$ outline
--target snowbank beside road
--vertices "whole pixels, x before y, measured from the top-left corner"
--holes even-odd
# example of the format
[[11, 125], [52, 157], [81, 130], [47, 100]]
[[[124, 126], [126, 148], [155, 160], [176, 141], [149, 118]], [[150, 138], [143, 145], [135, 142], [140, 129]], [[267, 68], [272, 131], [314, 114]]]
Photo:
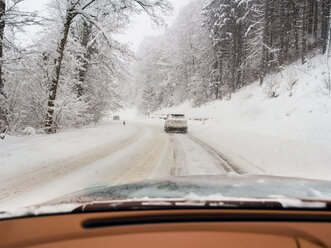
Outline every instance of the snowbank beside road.
[[76, 130], [71, 130], [51, 135], [43, 135], [16, 137], [6, 136], [6, 139], [0, 141], [0, 182], [19, 175], [23, 175], [27, 172], [33, 170], [40, 170], [52, 164], [64, 161], [72, 156], [78, 155], [91, 150], [96, 149], [110, 143], [118, 144], [119, 141], [130, 137], [138, 131], [136, 126], [128, 125], [124, 128], [121, 121], [105, 121], [92, 128], [87, 128]]
[[157, 111], [166, 113], [175, 112], [185, 113], [192, 117], [207, 117], [212, 118], [204, 123], [194, 121], [190, 123], [190, 133], [212, 145], [216, 148], [234, 158], [251, 163], [260, 168], [267, 174], [285, 176], [292, 176], [323, 179], [331, 180], [331, 95], [326, 93], [324, 85], [326, 74], [325, 58], [318, 56], [308, 61], [305, 65], [295, 64], [288, 67], [281, 72], [267, 77], [262, 88], [257, 82], [240, 90], [229, 99], [212, 102], [199, 108], [193, 108], [188, 102], [176, 107]]

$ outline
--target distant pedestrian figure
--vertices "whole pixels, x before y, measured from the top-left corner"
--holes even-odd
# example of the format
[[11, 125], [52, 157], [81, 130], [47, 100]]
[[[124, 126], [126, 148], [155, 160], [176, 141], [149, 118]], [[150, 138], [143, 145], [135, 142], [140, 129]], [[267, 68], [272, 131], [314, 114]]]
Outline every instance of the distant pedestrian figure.
[[124, 119], [123, 123], [124, 127], [126, 125], [125, 121]]

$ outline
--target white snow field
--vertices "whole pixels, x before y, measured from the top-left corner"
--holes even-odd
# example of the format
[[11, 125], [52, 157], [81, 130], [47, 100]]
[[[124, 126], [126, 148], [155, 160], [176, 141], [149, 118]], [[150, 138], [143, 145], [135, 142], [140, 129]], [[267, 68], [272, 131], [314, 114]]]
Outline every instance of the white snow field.
[[[317, 56], [308, 61], [305, 65], [293, 64], [286, 68], [281, 72], [267, 77], [263, 86], [259, 86], [259, 81], [244, 88], [232, 95], [231, 100], [227, 99], [212, 102], [199, 108], [192, 108], [190, 104], [186, 103], [179, 106], [158, 111], [164, 113], [176, 112], [184, 113], [193, 118], [207, 117], [212, 119], [204, 122], [191, 121], [189, 132], [219, 150], [230, 158], [236, 160], [240, 163], [249, 163], [261, 169], [266, 174], [271, 175], [290, 176], [331, 180], [331, 94], [325, 87], [325, 80], [327, 76], [325, 57]], [[274, 93], [278, 97], [270, 97]]]
[[184, 113], [191, 117], [209, 117], [207, 121], [189, 121], [189, 134], [167, 133], [163, 131], [163, 120], [146, 118], [138, 115], [134, 108], [118, 114], [128, 123], [124, 127], [121, 121], [112, 121], [106, 120], [94, 127], [77, 130], [69, 130], [51, 135], [34, 135], [19, 137], [7, 136], [4, 140], [0, 140], [0, 211], [32, 205], [48, 201], [66, 194], [94, 186], [123, 184], [145, 180], [176, 176], [197, 175], [246, 174], [262, 174], [331, 180], [331, 98], [322, 84], [325, 76], [324, 58], [320, 56], [312, 59], [304, 65], [293, 64], [280, 73], [266, 79], [264, 86], [260, 87], [257, 82], [240, 90], [229, 99], [213, 102], [195, 109], [188, 103], [158, 112], [163, 113]]

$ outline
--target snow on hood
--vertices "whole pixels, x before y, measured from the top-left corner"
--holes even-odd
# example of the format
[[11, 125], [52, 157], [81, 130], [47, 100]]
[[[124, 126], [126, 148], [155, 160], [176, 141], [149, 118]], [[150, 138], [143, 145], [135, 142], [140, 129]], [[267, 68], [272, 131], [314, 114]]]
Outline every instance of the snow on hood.
[[16, 217], [27, 216], [34, 216], [48, 214], [66, 213], [70, 212], [81, 205], [82, 204], [75, 203], [77, 204], [61, 204], [51, 205], [37, 206], [33, 206], [21, 208], [12, 209], [8, 211], [4, 212], [0, 212], [0, 219], [12, 218]]
[[140, 199], [147, 197], [151, 199], [167, 199], [171, 198], [174, 199], [197, 200], [201, 199], [208, 200], [216, 200], [228, 198], [235, 199], [280, 199], [284, 198], [293, 199], [306, 199], [327, 201], [331, 201], [331, 181], [314, 180], [310, 180], [295, 178], [253, 175], [223, 175], [219, 176], [192, 176], [167, 178], [160, 180], [152, 180], [135, 183], [116, 186], [102, 186], [94, 188], [90, 188], [63, 197], [51, 202], [64, 202], [68, 203], [77, 202], [85, 202], [115, 200]]
[[88, 204], [95, 204], [107, 202], [109, 207], [115, 207], [121, 205], [130, 203], [132, 205], [137, 204], [137, 209], [141, 206], [188, 206], [227, 207], [231, 201], [232, 207], [236, 207], [236, 202], [245, 203], [260, 202], [263, 204], [278, 202], [283, 208], [323, 208], [327, 207], [327, 203], [331, 202], [331, 182], [327, 181], [269, 176], [239, 175], [224, 175], [222, 176], [200, 176], [178, 177], [166, 178], [162, 180], [150, 180], [137, 183], [114, 186], [105, 186], [94, 188], [89, 188], [40, 205], [21, 209], [15, 209], [8, 212], [0, 213], [0, 218], [8, 218], [21, 216], [47, 214], [62, 213], [70, 212], [78, 207]]

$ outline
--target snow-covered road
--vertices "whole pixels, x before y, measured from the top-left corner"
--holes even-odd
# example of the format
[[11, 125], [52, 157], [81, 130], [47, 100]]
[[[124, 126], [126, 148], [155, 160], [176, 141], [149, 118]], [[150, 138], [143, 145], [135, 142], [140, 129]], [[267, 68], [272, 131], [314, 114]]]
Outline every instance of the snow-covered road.
[[[105, 185], [115, 185], [135, 182], [150, 179], [155, 179], [173, 176], [198, 175], [215, 175], [229, 173], [258, 173], [254, 171], [248, 171], [224, 157], [221, 153], [189, 134], [165, 133], [160, 123], [130, 123], [125, 127], [118, 122], [108, 121], [99, 127], [79, 132], [67, 134], [59, 134], [49, 137], [36, 137], [26, 140], [26, 148], [31, 149], [31, 145], [40, 152], [39, 159], [43, 158], [43, 163], [39, 162], [37, 155], [29, 155], [26, 163], [31, 165], [14, 170], [18, 165], [12, 164], [13, 168], [7, 168], [1, 176], [0, 189], [0, 211], [12, 207], [31, 205], [54, 199], [63, 195], [90, 187]], [[54, 145], [59, 147], [52, 149], [57, 152], [51, 153], [49, 161], [45, 160], [47, 153], [43, 146], [46, 141], [50, 143], [50, 139], [62, 141]], [[19, 159], [21, 150], [10, 150], [10, 143], [6, 154], [14, 159], [7, 159], [11, 164], [17, 155], [21, 164], [26, 162]], [[85, 141], [90, 139], [92, 143], [78, 144], [75, 148], [75, 142]], [[94, 143], [89, 137], [94, 136]], [[108, 131], [117, 134], [109, 135]], [[71, 144], [71, 148], [65, 147]]]

